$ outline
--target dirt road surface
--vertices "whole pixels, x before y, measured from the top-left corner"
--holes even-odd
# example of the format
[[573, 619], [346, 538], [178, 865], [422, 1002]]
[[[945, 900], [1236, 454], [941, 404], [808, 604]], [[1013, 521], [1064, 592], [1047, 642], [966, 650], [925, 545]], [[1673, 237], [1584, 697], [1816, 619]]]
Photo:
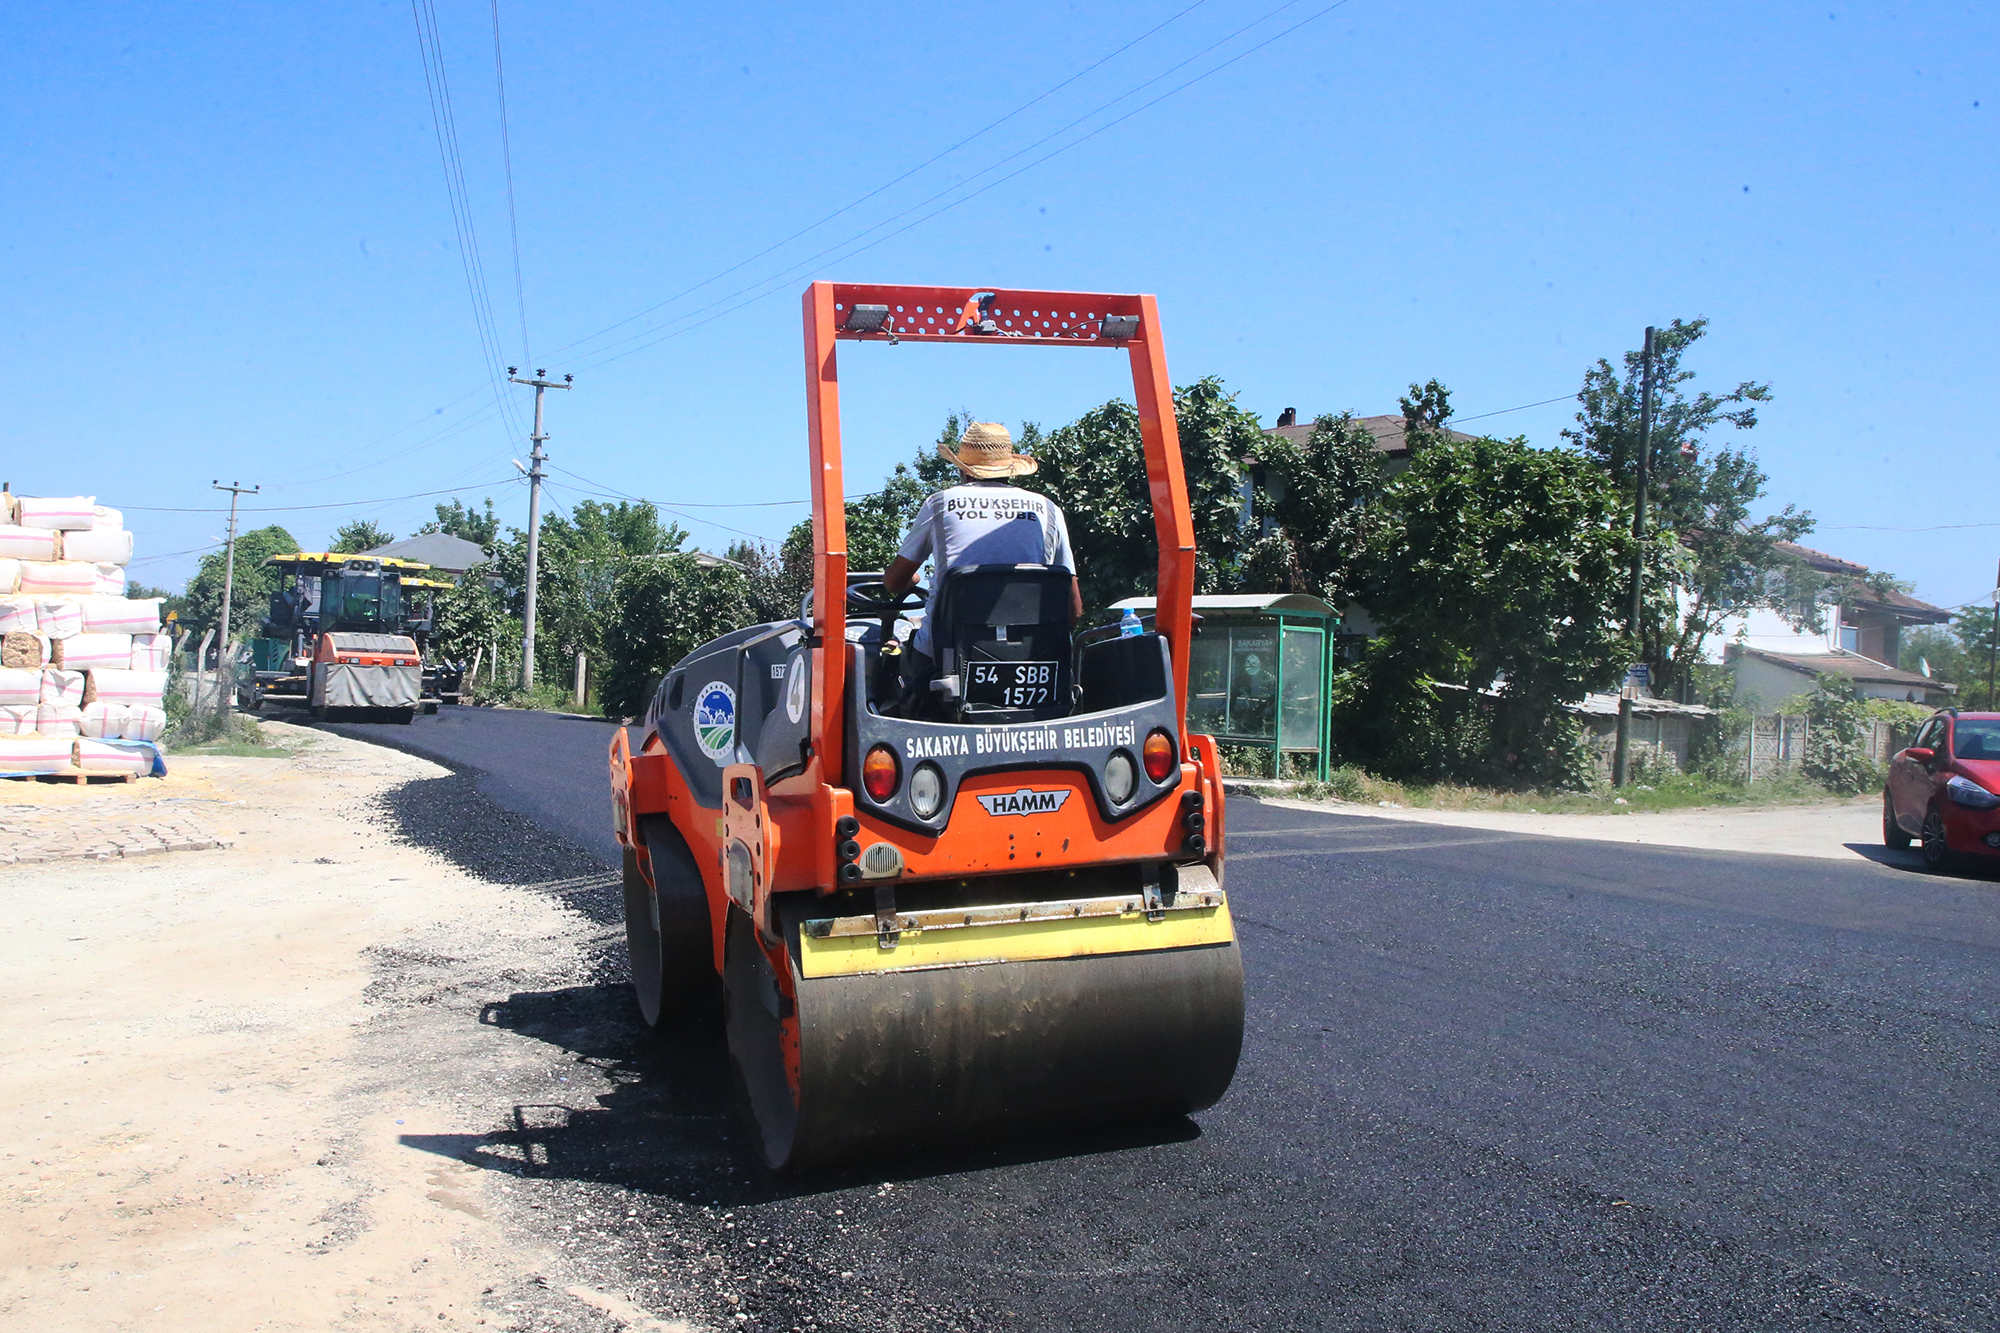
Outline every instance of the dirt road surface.
[[293, 759], [181, 759], [170, 779], [110, 788], [10, 787], [18, 827], [62, 816], [95, 821], [120, 808], [136, 819], [171, 808], [234, 841], [232, 847], [0, 868], [10, 928], [0, 937], [0, 1062], [9, 1072], [0, 1100], [0, 1326], [41, 1330], [218, 1330], [514, 1328], [679, 1329], [618, 1292], [595, 1288], [558, 1250], [503, 1224], [510, 1179], [413, 1146], [487, 1119], [496, 1087], [512, 1102], [557, 1101], [519, 1091], [565, 1082], [540, 1043], [457, 1013], [468, 999], [574, 982], [612, 939], [607, 926], [565, 906], [565, 895], [609, 879], [558, 855], [549, 873], [529, 863], [495, 884], [390, 837], [386, 801], [439, 788], [447, 770], [393, 750], [279, 725]]

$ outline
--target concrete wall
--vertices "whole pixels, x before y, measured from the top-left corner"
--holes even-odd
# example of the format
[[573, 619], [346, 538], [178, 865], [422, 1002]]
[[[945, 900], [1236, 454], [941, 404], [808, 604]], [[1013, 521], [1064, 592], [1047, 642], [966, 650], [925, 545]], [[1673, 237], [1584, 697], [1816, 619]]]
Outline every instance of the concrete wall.
[[[1684, 715], [1634, 713], [1631, 724], [1629, 762], [1640, 763], [1642, 755], [1649, 765], [1663, 764], [1675, 771], [1684, 771], [1688, 765], [1694, 718]], [[1598, 777], [1605, 782], [1611, 781], [1615, 754], [1616, 718], [1590, 715], [1583, 718], [1587, 741], [1593, 750]]]

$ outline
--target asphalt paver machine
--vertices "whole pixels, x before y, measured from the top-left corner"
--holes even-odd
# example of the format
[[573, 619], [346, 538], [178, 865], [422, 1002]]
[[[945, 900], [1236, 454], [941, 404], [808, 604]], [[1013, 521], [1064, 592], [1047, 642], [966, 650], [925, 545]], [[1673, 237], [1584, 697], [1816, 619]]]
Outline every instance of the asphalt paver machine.
[[257, 712], [267, 704], [309, 708], [317, 717], [386, 718], [404, 722], [458, 700], [463, 671], [459, 664], [440, 660], [431, 648], [432, 599], [451, 584], [429, 578], [430, 565], [387, 557], [298, 552], [273, 556], [264, 563], [278, 571], [279, 580], [257, 637], [249, 644], [251, 672], [238, 686], [239, 706]]
[[[1222, 1097], [1238, 1063], [1244, 1013], [1241, 964], [1223, 884], [1224, 800], [1214, 742], [1184, 730], [1195, 549], [1156, 304], [1151, 296], [814, 283], [804, 296], [815, 586], [798, 620], [739, 629], [697, 649], [666, 673], [648, 707], [636, 752], [621, 728], [609, 752], [614, 824], [624, 849], [627, 928], [634, 988], [648, 1024], [693, 1022], [719, 983], [729, 1048], [770, 1166], [795, 1168], [1034, 1126], [1134, 1121], [1197, 1112]], [[1154, 628], [1133, 637], [1076, 636], [1065, 573], [1031, 565], [955, 570], [940, 591], [930, 632], [942, 679], [918, 683], [919, 708], [898, 678], [898, 649], [923, 590], [895, 599], [873, 573], [848, 571], [835, 355], [841, 340], [1124, 350], [1130, 358], [1160, 555]]]

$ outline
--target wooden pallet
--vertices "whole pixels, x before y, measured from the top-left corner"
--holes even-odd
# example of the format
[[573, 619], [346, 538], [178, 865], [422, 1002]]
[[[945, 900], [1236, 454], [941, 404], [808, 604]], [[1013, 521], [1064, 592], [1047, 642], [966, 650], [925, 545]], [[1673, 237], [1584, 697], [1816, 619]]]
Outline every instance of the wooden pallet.
[[36, 781], [85, 785], [93, 783], [128, 783], [136, 781], [140, 775], [136, 773], [119, 774], [71, 770], [66, 772], [42, 774], [14, 774], [0, 775], [18, 781]]

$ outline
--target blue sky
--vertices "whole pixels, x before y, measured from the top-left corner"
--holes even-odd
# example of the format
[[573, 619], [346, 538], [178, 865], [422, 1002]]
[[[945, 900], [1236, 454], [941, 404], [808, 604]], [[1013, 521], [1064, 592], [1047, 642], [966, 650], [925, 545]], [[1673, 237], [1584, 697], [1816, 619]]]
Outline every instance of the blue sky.
[[[1704, 384], [1769, 381], [1776, 397], [1748, 437], [1771, 476], [1771, 505], [1799, 504], [1820, 518], [1815, 545], [1916, 581], [1919, 596], [1952, 606], [1990, 591], [2000, 539], [1997, 523], [1994, 413], [2000, 37], [1989, 5], [1476, 5], [1406, 0], [1039, 3], [670, 6], [500, 3], [527, 346], [516, 298], [487, 2], [432, 0], [499, 360], [577, 375], [550, 403], [556, 505], [617, 491], [679, 507], [699, 544], [783, 534], [806, 490], [797, 293], [811, 277], [1159, 293], [1175, 379], [1217, 374], [1256, 412], [1391, 411], [1408, 382], [1438, 376], [1467, 417], [1573, 393], [1590, 361], [1635, 346], [1644, 324], [1706, 314], [1714, 330], [1689, 358]], [[0, 225], [9, 394], [0, 475], [26, 493], [90, 493], [130, 509], [147, 581], [177, 586], [223, 524], [214, 507], [211, 478], [264, 484], [260, 513], [315, 546], [348, 517], [411, 533], [445, 488], [525, 522], [525, 389], [498, 406], [461, 262], [409, 3], [27, 6], [6, 27]], [[870, 347], [846, 353], [843, 387], [851, 491], [926, 443], [947, 410], [1054, 425], [1130, 387], [1113, 355]], [[1575, 408], [1563, 401], [1479, 423], [1551, 445]], [[887, 184], [1044, 92], [1048, 96], [904, 179]], [[933, 210], [1027, 167], [947, 212]]]

